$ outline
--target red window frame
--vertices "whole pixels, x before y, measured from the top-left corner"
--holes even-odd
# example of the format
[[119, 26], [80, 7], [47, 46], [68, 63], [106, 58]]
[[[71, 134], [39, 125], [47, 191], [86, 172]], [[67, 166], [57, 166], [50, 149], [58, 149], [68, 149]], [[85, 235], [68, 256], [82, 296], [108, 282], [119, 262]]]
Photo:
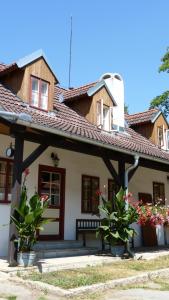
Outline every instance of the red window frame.
[[154, 204], [166, 205], [165, 204], [165, 184], [161, 182], [153, 182], [153, 198]]
[[[82, 180], [81, 203], [81, 212], [84, 213], [98, 213], [98, 209], [96, 210], [93, 208], [99, 205], [99, 195], [96, 194], [94, 198], [93, 197], [92, 193], [93, 191], [93, 180], [97, 180], [98, 184], [96, 191], [99, 190], [100, 185], [100, 181], [99, 177], [87, 175], [82, 175]], [[90, 195], [89, 204], [90, 202], [90, 207], [89, 209], [85, 209], [85, 207], [84, 203], [86, 199], [84, 197], [84, 181], [86, 178], [89, 179], [90, 183], [90, 189], [89, 193]]]
[[[44, 111], [48, 111], [49, 105], [49, 93], [50, 83], [48, 81], [44, 80], [41, 79], [35, 76], [32, 76], [31, 74], [30, 81], [30, 106], [35, 107], [33, 108], [39, 109]], [[39, 92], [38, 95], [38, 105], [37, 107], [33, 105], [32, 100], [32, 79], [37, 79], [38, 81]], [[47, 83], [48, 87], [47, 103], [47, 109], [43, 109], [41, 105], [41, 88], [42, 82], [43, 82]]]
[[3, 161], [7, 162], [6, 163], [6, 170], [5, 172], [1, 172], [0, 170], [0, 176], [1, 174], [6, 175], [5, 178], [5, 186], [4, 184], [5, 191], [5, 195], [4, 200], [0, 200], [0, 204], [8, 204], [12, 202], [8, 200], [8, 193], [9, 185], [8, 187], [9, 181], [9, 163], [10, 165], [13, 161], [13, 160], [2, 158], [0, 158], [0, 162]]

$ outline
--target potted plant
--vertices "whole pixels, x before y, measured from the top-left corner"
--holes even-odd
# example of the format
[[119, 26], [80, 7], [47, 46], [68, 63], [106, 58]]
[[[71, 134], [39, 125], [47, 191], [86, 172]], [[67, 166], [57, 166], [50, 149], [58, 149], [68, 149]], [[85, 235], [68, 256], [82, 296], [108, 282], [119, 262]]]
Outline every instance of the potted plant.
[[43, 230], [43, 225], [48, 223], [50, 221], [47, 219], [43, 219], [43, 214], [45, 210], [48, 206], [48, 196], [41, 197], [36, 193], [28, 200], [27, 193], [27, 189], [25, 183], [28, 173], [26, 170], [21, 192], [21, 196], [19, 206], [14, 208], [14, 214], [10, 217], [10, 221], [15, 224], [18, 234], [18, 238], [17, 240], [18, 244], [18, 248], [17, 259], [18, 265], [26, 266], [30, 266], [34, 264], [36, 256], [36, 254], [33, 250], [33, 247], [37, 240], [37, 230]]
[[159, 229], [160, 231], [161, 226], [167, 222], [167, 211], [165, 206], [161, 206], [157, 205], [154, 206], [146, 204], [147, 205], [139, 205], [137, 209], [138, 215], [139, 215], [138, 222], [141, 226], [142, 231], [143, 243], [144, 246], [150, 246], [148, 247], [157, 246], [158, 244], [157, 229]]
[[138, 220], [138, 214], [135, 206], [128, 202], [128, 205], [126, 205], [126, 201], [128, 201], [128, 197], [125, 197], [125, 191], [121, 188], [119, 192], [115, 195], [112, 201], [105, 200], [102, 195], [102, 205], [99, 206], [99, 211], [101, 218], [101, 224], [97, 231], [97, 236], [101, 236], [100, 237], [111, 246], [111, 251], [114, 256], [122, 256], [125, 250], [126, 245], [130, 238], [136, 233], [134, 229], [129, 226]]

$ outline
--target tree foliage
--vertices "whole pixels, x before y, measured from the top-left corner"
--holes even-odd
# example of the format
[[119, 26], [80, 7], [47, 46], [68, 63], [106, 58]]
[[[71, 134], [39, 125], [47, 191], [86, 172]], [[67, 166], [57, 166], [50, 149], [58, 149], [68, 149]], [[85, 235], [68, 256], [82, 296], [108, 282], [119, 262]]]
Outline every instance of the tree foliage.
[[[155, 97], [151, 102], [150, 104], [150, 108], [158, 108], [163, 112], [166, 117], [169, 115], [169, 90], [166, 91], [160, 95]], [[159, 72], [165, 72], [169, 73], [169, 48], [168, 46], [167, 51], [163, 57], [162, 56], [162, 60], [161, 58], [162, 63], [159, 68]]]
[[124, 112], [125, 114], [129, 114], [129, 106], [126, 104], [124, 104]]

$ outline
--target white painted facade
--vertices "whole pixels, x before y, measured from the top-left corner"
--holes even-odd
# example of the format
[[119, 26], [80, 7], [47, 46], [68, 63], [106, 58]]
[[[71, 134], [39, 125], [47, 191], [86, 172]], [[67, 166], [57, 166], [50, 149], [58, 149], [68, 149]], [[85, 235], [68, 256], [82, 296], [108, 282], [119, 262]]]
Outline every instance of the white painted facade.
[[[29, 168], [30, 174], [27, 179], [27, 184], [29, 195], [30, 196], [36, 191], [38, 190], [38, 174], [39, 164], [54, 166], [51, 157], [51, 152], [57, 153], [60, 160], [59, 165], [60, 168], [65, 168], [66, 172], [65, 191], [65, 205], [64, 228], [64, 240], [75, 240], [75, 220], [78, 218], [95, 218], [97, 217], [90, 214], [81, 213], [81, 178], [83, 174], [97, 176], [100, 178], [100, 190], [107, 196], [107, 192], [108, 179], [111, 178], [110, 174], [103, 161], [99, 158], [66, 150], [49, 147]], [[138, 197], [138, 192], [153, 193], [153, 181], [163, 182], [165, 185], [165, 193], [167, 201], [166, 201], [169, 205], [169, 184], [167, 180], [167, 175], [165, 172], [161, 172], [144, 168], [138, 168], [129, 185], [129, 191], [133, 193], [136, 200]], [[0, 204], [0, 256], [4, 256], [7, 255], [9, 227], [10, 226], [4, 225], [9, 223], [10, 205], [4, 204]], [[0, 134], [0, 157], [5, 157], [5, 151], [12, 140], [11, 138]], [[24, 150], [24, 156], [25, 158], [38, 146], [36, 144], [25, 142]], [[141, 239], [140, 234], [135, 238], [135, 246], [141, 245]], [[139, 225], [135, 224], [139, 232], [140, 230]], [[115, 162], [112, 164], [117, 168], [117, 163]]]
[[109, 92], [112, 96], [116, 104], [117, 105], [113, 105], [113, 125], [124, 127], [124, 83], [121, 75], [117, 73], [106, 73], [102, 75], [100, 79], [104, 79], [105, 82], [108, 88]]

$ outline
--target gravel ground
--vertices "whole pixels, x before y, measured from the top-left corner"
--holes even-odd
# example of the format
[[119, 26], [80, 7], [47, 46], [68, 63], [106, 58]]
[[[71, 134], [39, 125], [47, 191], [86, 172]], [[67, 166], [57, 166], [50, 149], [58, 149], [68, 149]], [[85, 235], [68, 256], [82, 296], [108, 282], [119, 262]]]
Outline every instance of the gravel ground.
[[104, 294], [104, 298], [101, 299], [106, 300], [158, 300], [162, 299], [169, 300], [169, 291], [150, 290], [140, 289], [128, 289], [130, 290], [125, 290], [113, 291], [115, 290], [108, 291], [105, 293]]
[[14, 283], [8, 280], [8, 278], [0, 278], [0, 300], [5, 299], [11, 299], [8, 297], [12, 296], [16, 296], [16, 299], [19, 300], [49, 300], [60, 300], [60, 298], [56, 298], [56, 296], [51, 296], [49, 297], [43, 293], [38, 291], [37, 290], [28, 288], [16, 283]]

